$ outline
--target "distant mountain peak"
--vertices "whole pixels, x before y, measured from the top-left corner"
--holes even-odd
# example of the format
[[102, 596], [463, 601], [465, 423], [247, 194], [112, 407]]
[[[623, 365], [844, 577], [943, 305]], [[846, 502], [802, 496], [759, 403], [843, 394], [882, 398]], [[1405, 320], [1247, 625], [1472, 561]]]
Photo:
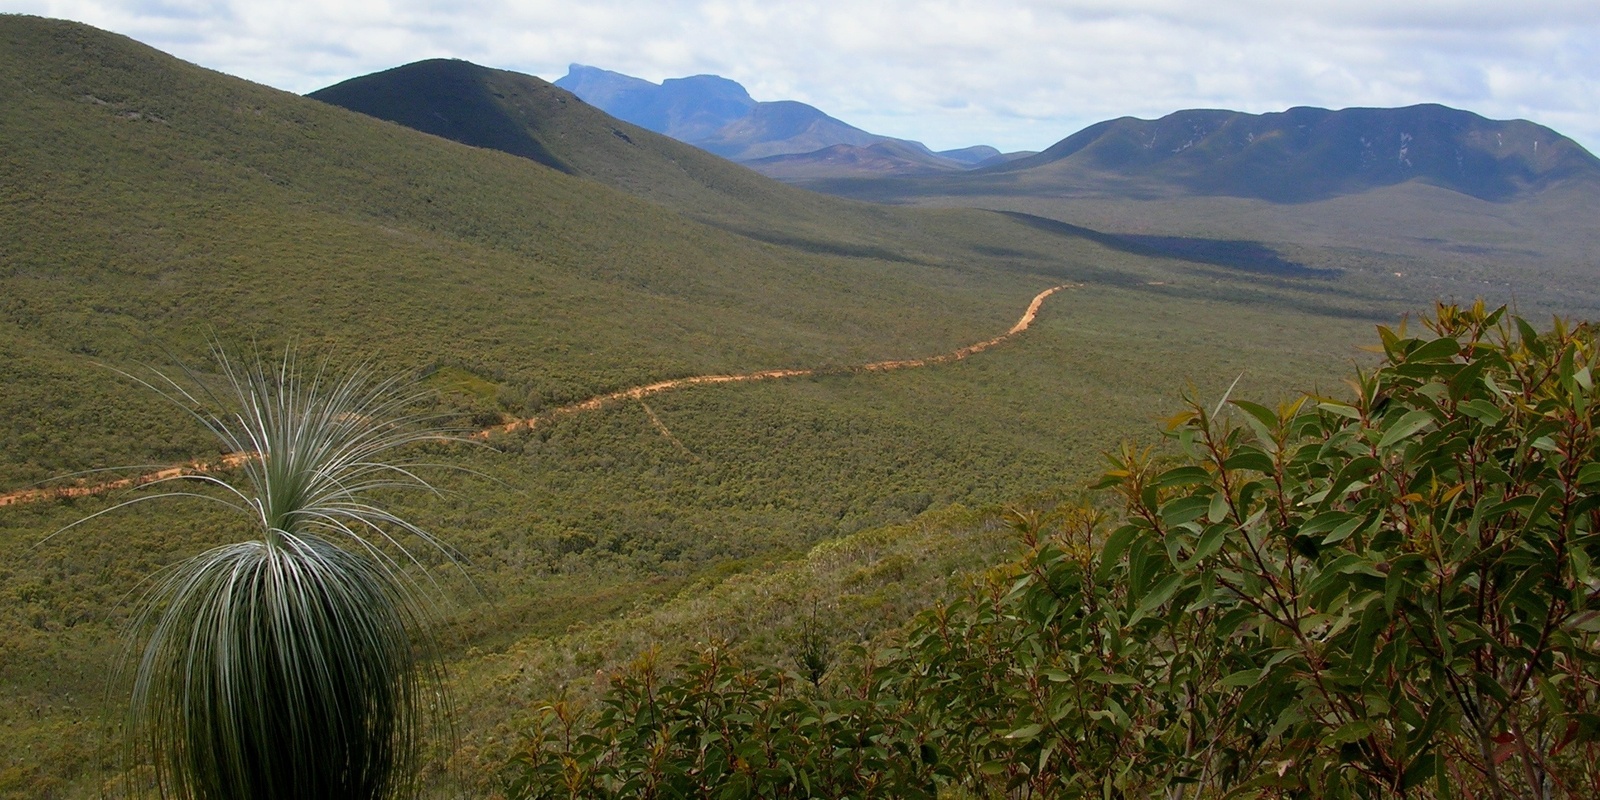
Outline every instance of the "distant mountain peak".
[[712, 96], [734, 100], [753, 106], [757, 102], [752, 98], [744, 87], [736, 81], [712, 74], [700, 74], [692, 76], [664, 79], [660, 85], [663, 90], [672, 91], [688, 91], [702, 93]]
[[[804, 175], [808, 164], [824, 165], [831, 174], [844, 168], [835, 147], [863, 148], [885, 142], [899, 145], [891, 158], [855, 154], [850, 163], [872, 164], [861, 169], [864, 174], [909, 173], [974, 166], [999, 152], [989, 147], [965, 148], [947, 156], [934, 153], [919, 142], [896, 139], [861, 130], [804, 103], [790, 100], [759, 102], [752, 99], [741, 83], [715, 75], [699, 75], [664, 80], [660, 85], [614, 72], [576, 64], [555, 84], [616, 117], [746, 165], [770, 175], [793, 179]], [[769, 160], [774, 158], [815, 154], [814, 158]]]
[[568, 73], [558, 85], [594, 105], [600, 107], [616, 102], [618, 98], [633, 92], [647, 91], [655, 86], [648, 81], [596, 67], [574, 63], [569, 66]]

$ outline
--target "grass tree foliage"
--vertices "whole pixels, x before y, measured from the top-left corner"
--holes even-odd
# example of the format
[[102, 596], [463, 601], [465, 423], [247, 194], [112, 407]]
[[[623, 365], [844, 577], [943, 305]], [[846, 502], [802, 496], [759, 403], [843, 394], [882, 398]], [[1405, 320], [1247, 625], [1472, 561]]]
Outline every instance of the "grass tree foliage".
[[[839, 668], [814, 691], [764, 670], [702, 661], [665, 680], [653, 663], [619, 671], [590, 716], [552, 703], [507, 774], [516, 797], [637, 794], [641, 787], [690, 785], [699, 796], [804, 796], [819, 777], [841, 796], [926, 796], [935, 782], [942, 796], [1117, 797], [1594, 797], [1600, 790], [1600, 609], [1600, 419], [1595, 330], [1558, 321], [1547, 333], [1482, 306], [1438, 306], [1420, 336], [1380, 327], [1383, 363], [1356, 375], [1352, 398], [1307, 396], [1274, 409], [1237, 399], [1211, 409], [1197, 403], [1171, 421], [1176, 460], [1130, 446], [1114, 457], [1097, 503], [1014, 513], [1031, 552], [959, 601], [923, 613], [896, 648]], [[828, 772], [845, 753], [857, 753], [851, 770]], [[730, 721], [740, 726], [739, 746], [723, 734]], [[722, 712], [685, 716], [682, 705]]]
[[130, 794], [202, 800], [261, 798], [391, 798], [414, 794], [425, 738], [445, 723], [440, 677], [421, 627], [432, 588], [418, 583], [422, 565], [407, 547], [450, 552], [428, 533], [381, 507], [374, 497], [391, 488], [426, 486], [407, 466], [391, 461], [398, 448], [441, 436], [414, 412], [418, 399], [395, 380], [380, 380], [362, 367], [337, 376], [326, 365], [307, 370], [290, 354], [275, 368], [258, 361], [238, 367], [219, 353], [223, 390], [213, 393], [192, 373], [193, 389], [165, 376], [148, 385], [182, 406], [210, 430], [229, 453], [246, 454], [239, 465], [240, 486], [210, 475], [188, 476], [220, 491], [155, 493], [129, 502], [190, 494], [223, 502], [248, 519], [255, 536], [245, 541], [221, 545], [170, 566], [151, 581], [136, 618], [137, 652], [131, 654], [132, 701], [125, 726]]

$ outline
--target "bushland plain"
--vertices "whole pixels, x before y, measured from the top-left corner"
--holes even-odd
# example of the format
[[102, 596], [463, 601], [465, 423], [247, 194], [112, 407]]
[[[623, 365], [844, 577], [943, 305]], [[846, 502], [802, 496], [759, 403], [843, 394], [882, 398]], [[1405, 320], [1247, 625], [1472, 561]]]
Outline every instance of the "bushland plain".
[[[566, 171], [493, 150], [471, 147], [189, 66], [124, 38], [65, 22], [0, 16], [0, 242], [0, 426], [0, 492], [104, 467], [173, 464], [216, 455], [215, 446], [177, 410], [122, 375], [187, 364], [206, 374], [209, 342], [270, 358], [288, 347], [420, 377], [467, 432], [629, 386], [675, 377], [781, 368], [829, 368], [817, 378], [700, 387], [557, 419], [530, 431], [418, 452], [441, 495], [394, 498], [413, 519], [459, 548], [470, 567], [442, 612], [461, 725], [461, 750], [440, 760], [473, 777], [493, 776], [498, 741], [531, 711], [526, 704], [650, 643], [674, 651], [747, 632], [728, 618], [770, 621], [751, 652], [795, 665], [807, 632], [826, 631], [830, 649], [880, 634], [965, 575], [1006, 557], [1013, 545], [993, 530], [1001, 504], [1072, 493], [1122, 437], [1146, 439], [1183, 395], [1275, 398], [1318, 385], [1334, 393], [1372, 328], [1428, 301], [1357, 272], [1295, 278], [1148, 255], [984, 210], [890, 208], [801, 192], [601, 115], [571, 117], [551, 145]], [[0, 737], [0, 794], [22, 798], [92, 795], [108, 763], [106, 676], [116, 661], [128, 597], [153, 570], [227, 537], [232, 523], [203, 502], [139, 505], [52, 536], [62, 526], [139, 494], [122, 493], [0, 507]], [[855, 364], [944, 353], [1008, 330], [1037, 291], [1070, 282], [1015, 341], [954, 364], [888, 373], [861, 373]]]

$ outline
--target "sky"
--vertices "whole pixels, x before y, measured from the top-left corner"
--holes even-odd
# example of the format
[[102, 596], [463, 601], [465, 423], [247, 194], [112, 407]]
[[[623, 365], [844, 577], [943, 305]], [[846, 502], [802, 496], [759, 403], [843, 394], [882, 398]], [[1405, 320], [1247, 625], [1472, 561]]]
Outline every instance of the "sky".
[[1440, 103], [1498, 119], [1524, 118], [1554, 128], [1600, 155], [1600, 3], [1595, 0], [1188, 0], [812, 0], [457, 0], [0, 0], [0, 10], [76, 20], [125, 35], [196, 64], [299, 94], [423, 58], [450, 57], [556, 80], [576, 62], [652, 80], [712, 73], [739, 81], [758, 100], [799, 100], [872, 133], [922, 141], [937, 150], [987, 143], [1006, 151], [1041, 149], [1100, 120], [1124, 116], [1154, 118], [1185, 108], [1224, 108], [1261, 114], [1304, 105], [1332, 108]]

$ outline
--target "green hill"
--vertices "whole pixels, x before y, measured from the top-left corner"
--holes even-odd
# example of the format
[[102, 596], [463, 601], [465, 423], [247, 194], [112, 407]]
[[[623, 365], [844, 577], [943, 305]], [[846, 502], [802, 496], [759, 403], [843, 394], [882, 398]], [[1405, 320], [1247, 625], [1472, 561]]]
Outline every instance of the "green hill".
[[[1149, 199], [1189, 196], [1252, 198], [1277, 203], [1307, 203], [1414, 182], [1443, 188], [1485, 201], [1502, 202], [1525, 198], [1570, 182], [1600, 183], [1600, 160], [1557, 131], [1522, 120], [1499, 121], [1434, 103], [1400, 108], [1353, 108], [1338, 110], [1302, 107], [1261, 115], [1214, 109], [1182, 110], [1152, 121], [1125, 117], [1097, 123], [1036, 154], [933, 180], [903, 180], [880, 191], [905, 194], [986, 194], [1047, 185], [1060, 196]], [[846, 194], [874, 196], [872, 183], [842, 181], [815, 185]]]
[[518, 155], [670, 207], [697, 220], [762, 241], [842, 255], [882, 256], [894, 260], [915, 259], [948, 252], [951, 237], [931, 237], [909, 218], [875, 206], [849, 202], [779, 183], [699, 148], [620, 120], [539, 78], [455, 60], [434, 59], [357, 77], [311, 93], [308, 97], [455, 141]]
[[1122, 177], [1134, 194], [1138, 183], [1155, 192], [1160, 183], [1190, 194], [1253, 197], [1278, 202], [1307, 202], [1416, 180], [1486, 200], [1505, 200], [1571, 179], [1600, 180], [1600, 160], [1566, 137], [1548, 128], [1521, 120], [1497, 121], [1433, 103], [1402, 108], [1353, 108], [1334, 111], [1304, 107], [1273, 114], [1254, 115], [1222, 110], [1183, 110], [1153, 121], [1123, 118], [1096, 124], [1033, 156], [990, 168], [995, 173], [1043, 168]]
[[[425, 454], [443, 496], [399, 499], [405, 513], [461, 548], [484, 597], [447, 612], [445, 631], [465, 715], [463, 765], [504, 718], [482, 701], [539, 641], [807, 552], [813, 545], [961, 503], [979, 506], [1057, 487], [1092, 470], [1094, 454], [1173, 408], [1184, 384], [1215, 397], [1235, 381], [1259, 397], [1333, 373], [1373, 318], [1391, 319], [1404, 305], [1357, 280], [1268, 274], [1110, 245], [1087, 234], [982, 211], [886, 208], [812, 195], [570, 106], [543, 150], [566, 167], [456, 142], [208, 71], [121, 37], [73, 23], [0, 15], [0, 493], [65, 473], [129, 464], [171, 464], [215, 453], [197, 426], [113, 370], [203, 363], [210, 338], [272, 355], [288, 344], [423, 377], [464, 425], [485, 425], [625, 387], [687, 375], [785, 368], [832, 368], [809, 380], [704, 387], [567, 417], [532, 432]], [[0, 749], [0, 796], [41, 798], [92, 795], [101, 758], [101, 698], [129, 594], [149, 572], [218, 540], [230, 525], [205, 503], [139, 506], [40, 543], [54, 529], [130, 494], [0, 507]], [[1026, 336], [972, 358], [930, 369], [861, 374], [851, 365], [946, 352], [1006, 331], [1040, 289], [1081, 282], [1051, 301]], [[528, 109], [559, 95], [527, 91]]]

